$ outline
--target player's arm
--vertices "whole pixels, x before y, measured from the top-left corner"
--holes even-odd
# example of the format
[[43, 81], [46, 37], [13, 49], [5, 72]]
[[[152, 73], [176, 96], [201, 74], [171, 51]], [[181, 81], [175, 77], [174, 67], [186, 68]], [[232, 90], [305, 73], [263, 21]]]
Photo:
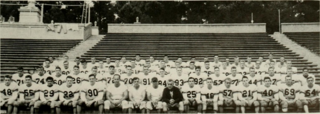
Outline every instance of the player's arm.
[[123, 97], [119, 100], [121, 101], [125, 100], [127, 98], [128, 94], [128, 90], [125, 90], [123, 93]]
[[[62, 101], [68, 101], [64, 98], [64, 94], [63, 91], [60, 91], [58, 92], [59, 96], [59, 100]], [[60, 88], [60, 90], [61, 90], [61, 89]]]
[[73, 99], [70, 100], [74, 101], [77, 101], [78, 100], [80, 95], [80, 91], [79, 90], [75, 90], [77, 91], [74, 91], [74, 95]]
[[38, 93], [39, 93], [40, 100], [43, 101], [47, 101], [44, 96], [44, 92], [41, 90], [40, 89]]
[[183, 96], [183, 97], [185, 100], [189, 98], [187, 96], [187, 92], [184, 86], [181, 90], [181, 92]]
[[222, 89], [220, 90], [219, 91], [219, 100], [222, 101], [224, 100], [223, 93]]
[[207, 101], [206, 96], [208, 95], [203, 91], [201, 91], [201, 98], [203, 102]]
[[36, 101], [40, 99], [40, 90], [35, 90], [35, 96], [32, 100], [31, 98], [31, 101]]
[[59, 95], [59, 94], [58, 90], [54, 90], [54, 95], [55, 96], [51, 97], [50, 101], [56, 101], [58, 99]]
[[[196, 95], [196, 101], [200, 101], [201, 95], [200, 91], [195, 91], [197, 92]], [[200, 89], [200, 88], [199, 87], [199, 89]]]
[[[12, 90], [12, 95], [8, 100], [9, 102], [13, 102], [14, 101], [18, 98], [19, 90], [17, 87]], [[2, 94], [1, 93], [1, 95], [2, 95]], [[3, 98], [3, 97], [2, 96], [2, 98]]]
[[112, 102], [114, 100], [110, 97], [112, 96], [111, 92], [107, 91], [107, 99], [111, 101]]
[[[274, 100], [279, 100], [279, 89], [277, 88], [275, 89], [274, 90]], [[282, 96], [283, 96], [283, 95], [282, 94]]]
[[86, 95], [86, 91], [85, 90], [81, 90], [80, 95], [80, 97], [82, 101], [87, 102]]
[[279, 99], [283, 100], [281, 101], [286, 101], [286, 97], [285, 99], [283, 92], [284, 94], [284, 89], [282, 88], [280, 88], [278, 93]]
[[[144, 98], [146, 97], [146, 91], [144, 89], [142, 92], [142, 98]], [[141, 100], [143, 101], [144, 99]]]
[[258, 90], [256, 88], [252, 90], [253, 92], [252, 91], [253, 95], [252, 93], [253, 99], [252, 98], [253, 101], [258, 100]]
[[21, 101], [25, 101], [24, 97], [25, 99], [24, 94], [24, 89], [20, 89], [22, 90], [19, 90], [19, 100]]
[[242, 95], [242, 92], [240, 90], [238, 94], [237, 93], [237, 98], [242, 101], [244, 101], [245, 100]]

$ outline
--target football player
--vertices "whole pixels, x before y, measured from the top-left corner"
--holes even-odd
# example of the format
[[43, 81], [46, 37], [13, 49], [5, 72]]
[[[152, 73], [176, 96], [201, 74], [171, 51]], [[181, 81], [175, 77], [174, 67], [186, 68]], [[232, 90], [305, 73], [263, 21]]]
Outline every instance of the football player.
[[171, 77], [174, 81], [175, 82], [175, 86], [179, 88], [180, 90], [181, 88], [184, 84], [186, 81], [187, 83], [188, 78], [187, 74], [183, 73], [182, 68], [183, 67], [180, 67], [176, 69], [176, 73], [172, 73], [171, 76]]
[[250, 69], [246, 67], [245, 62], [244, 60], [241, 60], [239, 66], [238, 68], [237, 66], [237, 70], [240, 74], [244, 75], [248, 74], [249, 70]]
[[66, 79], [66, 83], [65, 83], [59, 87], [59, 101], [56, 108], [58, 114], [61, 112], [60, 108], [61, 106], [65, 106], [72, 107], [73, 109], [73, 114], [76, 114], [78, 111], [78, 114], [80, 113], [81, 109], [80, 103], [78, 106], [78, 102], [80, 94], [79, 91], [79, 84], [74, 84], [73, 82], [74, 78], [70, 76], [67, 76]]
[[189, 66], [185, 68], [185, 72], [189, 75], [194, 72], [195, 72], [195, 66], [196, 68], [195, 63], [196, 62], [192, 61], [190, 63], [189, 61]]
[[12, 105], [14, 104], [13, 103], [17, 100], [18, 96], [18, 85], [14, 82], [12, 82], [12, 77], [8, 75], [4, 76], [4, 82], [0, 84], [1, 86], [1, 90], [2, 88], [1, 92], [0, 101], [1, 99], [0, 103], [0, 107], [7, 107], [7, 113], [10, 114], [12, 113], [12, 111], [16, 113], [17, 111], [17, 107]]
[[[87, 61], [84, 59], [81, 60], [80, 72], [84, 74], [88, 74], [90, 70], [90, 68], [87, 64]], [[91, 68], [92, 68], [92, 67], [91, 66]]]
[[113, 83], [112, 79], [115, 74], [116, 71], [114, 66], [113, 65], [109, 66], [109, 69], [107, 73], [103, 75], [105, 75], [104, 79], [105, 77], [105, 83], [108, 85], [112, 83]]
[[254, 67], [255, 67], [255, 63], [253, 61], [252, 63], [252, 58], [248, 56], [247, 59], [246, 63], [245, 63], [247, 68]]
[[59, 86], [63, 84], [65, 79], [65, 75], [62, 75], [61, 70], [62, 69], [58, 66], [57, 66], [54, 73], [52, 75], [54, 79], [54, 84], [60, 85]]
[[287, 75], [285, 78], [285, 84], [279, 84], [279, 99], [281, 100], [281, 104], [282, 110], [283, 112], [287, 112], [289, 107], [293, 106], [298, 108], [297, 111], [300, 112], [302, 108], [303, 108], [302, 103], [299, 99], [300, 92], [299, 92], [301, 88], [301, 85], [297, 84], [298, 83], [293, 83], [292, 78], [290, 75]]
[[255, 112], [258, 113], [259, 111], [259, 107], [260, 109], [259, 105], [260, 105], [258, 100], [257, 102], [257, 86], [252, 84], [249, 84], [248, 82], [248, 78], [247, 76], [243, 76], [242, 79], [242, 84], [238, 85], [240, 86], [240, 93], [242, 94], [238, 94], [238, 99], [241, 100], [241, 112], [244, 113], [245, 113], [245, 107], [247, 106], [251, 106], [249, 107], [254, 106], [255, 108]]
[[159, 73], [157, 76], [158, 77], [158, 81], [159, 85], [162, 85], [166, 87], [167, 85], [167, 81], [169, 77], [170, 76], [166, 75], [166, 72], [164, 68], [160, 68]]
[[[54, 79], [50, 76], [45, 79], [46, 80], [46, 84], [39, 88], [40, 101], [35, 102], [34, 108], [37, 109], [41, 108], [39, 107], [42, 106], [50, 106], [51, 110], [51, 114], [53, 114], [55, 111], [56, 106], [58, 98], [58, 85], [54, 84], [53, 80]], [[36, 113], [38, 113], [37, 111]]]
[[[256, 74], [261, 75], [265, 73], [266, 73], [266, 71], [265, 67], [262, 67], [261, 62], [258, 60], [257, 59], [254, 69], [255, 67], [255, 70]], [[249, 68], [249, 70], [250, 70], [250, 69]]]
[[314, 78], [316, 77], [312, 74], [310, 74], [308, 68], [303, 68], [303, 73], [301, 74], [297, 74], [293, 76], [292, 76], [295, 83], [299, 83], [301, 86], [306, 85], [307, 85], [307, 78], [309, 77], [313, 77]]
[[279, 110], [279, 101], [278, 103], [279, 98], [278, 96], [279, 88], [275, 85], [270, 84], [272, 83], [270, 77], [264, 77], [264, 81], [263, 85], [258, 86], [258, 100], [260, 101], [261, 111], [263, 113], [265, 113], [265, 107], [270, 106], [274, 107], [274, 112], [278, 112]]
[[130, 65], [126, 67], [126, 71], [122, 74], [123, 78], [122, 83], [123, 81], [125, 85], [126, 84], [128, 87], [132, 85], [133, 83], [134, 73], [131, 66]]
[[149, 73], [151, 72], [148, 67], [149, 66], [143, 66], [143, 71], [144, 72], [137, 74], [140, 78], [141, 79], [143, 80], [141, 81], [144, 86], [147, 86], [151, 84], [151, 77], [157, 75], [154, 73]]
[[[103, 99], [104, 91], [104, 85], [98, 82], [97, 81], [96, 75], [92, 74], [90, 74], [89, 77], [89, 83], [82, 83], [81, 87], [82, 85], [80, 96], [81, 100], [79, 102], [80, 106], [81, 105], [85, 104], [86, 107], [90, 107], [94, 106], [95, 107], [99, 107], [99, 112], [100, 114], [103, 113], [103, 107], [104, 103]], [[79, 111], [78, 114], [81, 110], [81, 109], [77, 110]]]
[[24, 84], [25, 76], [30, 75], [28, 73], [24, 73], [23, 71], [23, 67], [18, 67], [17, 71], [18, 72], [12, 75], [12, 80], [18, 84], [19, 87], [21, 84]]
[[258, 85], [256, 86], [261, 85], [262, 82], [260, 81], [262, 80], [261, 75], [257, 74], [256, 75], [255, 68], [250, 68], [249, 71], [248, 81], [250, 81], [247, 83], [251, 84]]
[[74, 84], [79, 84], [80, 85], [82, 81], [85, 77], [86, 76], [82, 73], [80, 73], [79, 66], [75, 65], [73, 68], [73, 71], [70, 75], [72, 76], [74, 80]]
[[194, 79], [193, 77], [189, 77], [188, 82], [188, 84], [184, 85], [181, 89], [182, 94], [184, 99], [184, 109], [188, 114], [189, 110], [189, 106], [196, 107], [199, 113], [201, 113], [202, 109], [202, 103], [200, 99], [201, 96], [200, 91], [200, 87], [194, 83]]
[[68, 61], [64, 61], [63, 64], [63, 66], [61, 70], [63, 75], [69, 75], [72, 69], [72, 68], [69, 67], [69, 62]]
[[109, 84], [111, 85], [107, 86], [107, 96], [106, 96], [108, 100], [107, 99], [104, 103], [104, 106], [105, 112], [109, 112], [110, 108], [121, 107], [123, 113], [127, 113], [128, 103], [128, 101], [124, 100], [127, 98], [128, 94], [127, 86], [122, 83], [120, 83], [121, 77], [120, 79], [120, 75], [116, 74], [113, 76], [114, 84]]
[[44, 63], [43, 67], [45, 71], [45, 73], [49, 73], [47, 74], [51, 75], [51, 72], [54, 71], [55, 66], [51, 64], [49, 59], [46, 59]]
[[211, 75], [214, 70], [214, 67], [210, 67], [210, 62], [209, 61], [205, 61], [204, 64], [203, 72], [207, 74], [207, 76]]
[[163, 102], [161, 101], [164, 88], [163, 86], [159, 85], [158, 86], [158, 81], [157, 77], [154, 77], [150, 80], [152, 80], [152, 86], [148, 86], [146, 90], [147, 92], [147, 96], [148, 100], [146, 105], [147, 111], [148, 114], [151, 112], [149, 111], [155, 109], [159, 111], [157, 112], [160, 113], [163, 107]]
[[45, 81], [48, 76], [48, 74], [46, 74], [42, 66], [39, 66], [36, 71], [32, 76], [34, 80], [34, 82], [36, 82], [38, 84], [45, 84]]
[[144, 112], [145, 114], [146, 105], [146, 101], [144, 101], [146, 93], [146, 89], [145, 86], [140, 85], [140, 83], [139, 78], [135, 77], [133, 79], [133, 86], [128, 87], [129, 96], [130, 102], [129, 100], [128, 112], [131, 113], [132, 113], [132, 111], [137, 109], [139, 108], [143, 114]]
[[[217, 86], [221, 85], [226, 78], [226, 76], [221, 74], [220, 71], [219, 67], [215, 67], [214, 70], [214, 74], [210, 76], [213, 80], [213, 84], [216, 86]], [[204, 79], [206, 79], [205, 77]]]
[[277, 60], [273, 59], [273, 54], [271, 53], [269, 53], [268, 58], [265, 62], [265, 64], [269, 64], [271, 61], [275, 61]]
[[237, 99], [237, 97], [240, 91], [235, 88], [231, 85], [231, 80], [230, 78], [226, 78], [224, 81], [224, 85], [220, 85], [219, 88], [220, 88], [219, 91], [219, 98], [218, 102], [219, 112], [221, 113], [225, 112], [224, 111], [223, 107], [228, 106], [234, 106], [235, 104], [236, 108], [236, 113], [239, 113], [239, 111], [241, 104], [240, 100]]
[[96, 58], [95, 57], [91, 57], [91, 61], [92, 62], [88, 63], [88, 67], [91, 68], [95, 66], [98, 66], [99, 63], [96, 62]]
[[136, 54], [134, 62], [141, 67], [144, 66], [145, 62], [145, 60], [142, 60], [140, 56], [140, 54]]
[[264, 74], [261, 79], [264, 79], [264, 77], [269, 77], [271, 79], [272, 83], [270, 84], [275, 85], [279, 85], [281, 82], [281, 75], [277, 73], [275, 73], [274, 68], [275, 67], [269, 67], [268, 72], [265, 76]]
[[217, 113], [218, 109], [218, 103], [217, 103], [219, 95], [219, 91], [218, 86], [215, 86], [214, 88], [213, 81], [211, 78], [207, 78], [206, 81], [205, 87], [201, 88], [200, 93], [201, 93], [202, 103], [202, 109], [203, 113], [205, 113], [207, 109], [208, 106], [212, 106], [213, 108], [214, 113]]
[[[36, 113], [38, 109], [35, 109], [34, 107], [35, 101], [36, 103], [39, 99], [39, 87], [41, 87], [32, 81], [32, 77], [31, 75], [27, 75], [26, 77], [25, 75], [25, 83], [21, 85], [20, 84], [19, 91], [19, 99], [13, 104], [17, 107], [29, 107], [30, 109], [30, 113], [33, 114], [34, 110]], [[14, 112], [12, 113], [16, 113], [18, 112]]]
[[189, 75], [189, 77], [193, 77], [194, 81], [193, 79], [195, 85], [199, 85], [202, 86], [206, 78], [207, 80], [208, 76], [206, 73], [202, 72], [201, 73], [201, 68], [202, 67], [198, 66], [195, 68], [195, 72]]
[[107, 72], [106, 71], [103, 61], [104, 60], [101, 60], [99, 61], [98, 70], [98, 74], [102, 75]]
[[277, 69], [281, 69], [287, 67], [286, 65], [286, 61], [284, 57], [282, 55], [279, 60], [280, 61], [276, 63], [276, 65]]
[[219, 61], [219, 57], [218, 56], [214, 56], [214, 62], [212, 63], [213, 67], [221, 67], [221, 62]]
[[239, 82], [241, 81], [242, 75], [238, 73], [237, 72], [237, 68], [236, 67], [232, 67], [231, 70], [231, 75], [228, 76], [227, 74], [226, 77], [229, 77], [232, 81], [232, 85], [234, 86], [238, 86]]
[[309, 113], [309, 107], [319, 107], [320, 97], [319, 93], [320, 91], [320, 86], [314, 83], [315, 79], [314, 77], [308, 77], [307, 80], [307, 84], [303, 85], [301, 88], [300, 95], [301, 93], [300, 97], [301, 95], [300, 99], [302, 102], [304, 110], [307, 113]]
[[232, 66], [239, 67], [240, 58], [236, 56], [234, 59], [234, 62], [230, 65]]
[[111, 62], [111, 58], [110, 57], [106, 57], [106, 62], [104, 63], [105, 67], [105, 68], [109, 68], [111, 66], [115, 66], [115, 63], [113, 62]]

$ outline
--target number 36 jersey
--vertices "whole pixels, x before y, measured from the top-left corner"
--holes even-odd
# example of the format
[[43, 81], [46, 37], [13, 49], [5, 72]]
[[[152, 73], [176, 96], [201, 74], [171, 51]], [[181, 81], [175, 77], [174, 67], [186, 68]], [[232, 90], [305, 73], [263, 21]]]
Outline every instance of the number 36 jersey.
[[92, 100], [96, 98], [100, 93], [98, 92], [103, 92], [105, 88], [104, 89], [105, 85], [104, 84], [97, 82], [93, 85], [91, 85], [88, 81], [87, 83], [83, 83], [81, 87], [82, 87], [84, 88], [80, 91], [83, 92], [87, 95], [85, 95], [87, 100]]

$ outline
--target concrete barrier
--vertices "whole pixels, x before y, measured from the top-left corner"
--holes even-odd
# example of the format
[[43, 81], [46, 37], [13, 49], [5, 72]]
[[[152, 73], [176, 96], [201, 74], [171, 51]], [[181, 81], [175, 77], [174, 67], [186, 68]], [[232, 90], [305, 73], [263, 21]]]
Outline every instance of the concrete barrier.
[[287, 32], [320, 32], [320, 23], [318, 22], [312, 22], [308, 23], [281, 23], [281, 28], [282, 33]]
[[[27, 39], [78, 39], [85, 40], [91, 36], [92, 35], [91, 28], [91, 24], [67, 23], [55, 23], [54, 27], [55, 31], [48, 30], [48, 25], [50, 24], [32, 23], [15, 23], [11, 24], [7, 23], [1, 23], [0, 26], [0, 38], [6, 38]], [[72, 28], [76, 29], [74, 30], [68, 30], [70, 26]], [[61, 27], [65, 27], [62, 29], [60, 29], [61, 25], [64, 25]]]
[[234, 23], [232, 24], [108, 24], [108, 33], [265, 33], [266, 31], [266, 24], [264, 23]]

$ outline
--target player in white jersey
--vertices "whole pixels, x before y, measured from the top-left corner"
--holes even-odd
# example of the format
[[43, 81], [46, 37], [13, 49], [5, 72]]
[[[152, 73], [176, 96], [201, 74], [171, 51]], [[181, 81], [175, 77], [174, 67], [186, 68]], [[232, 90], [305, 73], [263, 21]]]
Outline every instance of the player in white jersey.
[[24, 73], [23, 71], [23, 67], [18, 67], [17, 71], [18, 72], [12, 75], [12, 80], [18, 84], [18, 86], [19, 86], [23, 84], [24, 84], [25, 76], [30, 75], [28, 73]]
[[56, 67], [55, 71], [52, 75], [52, 76], [54, 79], [54, 83], [60, 86], [61, 85], [66, 81], [64, 81], [65, 79], [66, 75], [62, 75], [61, 70], [61, 68], [60, 67]]
[[148, 60], [146, 60], [150, 63], [147, 63], [151, 65], [149, 66], [155, 67], [159, 67], [159, 63], [160, 64], [158, 60], [157, 62], [151, 54]]
[[87, 65], [87, 61], [84, 59], [81, 60], [80, 72], [84, 74], [89, 74], [90, 71], [92, 67], [90, 67]]
[[241, 88], [238, 90], [240, 90], [240, 94], [237, 95], [239, 95], [238, 98], [241, 102], [241, 112], [244, 113], [245, 113], [245, 107], [247, 106], [252, 107], [250, 106], [254, 106], [256, 114], [257, 113], [259, 112], [259, 107], [260, 109], [259, 105], [260, 105], [258, 100], [257, 102], [257, 86], [252, 84], [250, 85], [248, 82], [248, 78], [247, 76], [243, 76], [242, 79], [242, 84], [241, 84], [237, 87]]
[[[269, 67], [268, 71], [269, 72], [264, 75], [262, 75], [261, 79], [264, 79], [264, 77], [269, 77], [271, 80], [271, 84], [274, 85], [279, 85], [281, 82], [281, 75], [277, 73], [274, 71], [274, 67]], [[261, 84], [263, 84], [262, 82]]]
[[[1, 88], [0, 107], [7, 107], [7, 112], [8, 114], [12, 113], [13, 110], [17, 110], [17, 107], [12, 105], [15, 104], [13, 103], [17, 100], [18, 96], [18, 85], [14, 82], [12, 82], [11, 76], [7, 75], [5, 76], [4, 77], [4, 82], [0, 84], [1, 86]], [[13, 112], [18, 112], [16, 111], [15, 111]]]
[[171, 60], [170, 62], [168, 55], [164, 55], [164, 56], [163, 60], [166, 66], [169, 67], [174, 66], [174, 64]]
[[297, 107], [297, 110], [299, 113], [302, 108], [303, 108], [302, 103], [299, 99], [300, 92], [301, 86], [301, 85], [292, 82], [292, 77], [289, 75], [288, 74], [285, 78], [285, 84], [282, 84], [282, 83], [278, 85], [279, 87], [279, 97], [283, 113], [288, 111], [288, 107]]
[[250, 68], [246, 67], [245, 62], [244, 60], [241, 60], [238, 67], [237, 68], [237, 72], [238, 72], [243, 75], [247, 75], [249, 71], [249, 69]]
[[100, 60], [99, 63], [100, 64], [96, 67], [98, 67], [97, 69], [98, 71], [97, 70], [98, 74], [103, 75], [107, 72], [107, 71], [103, 62], [103, 60]]
[[167, 85], [167, 81], [169, 77], [169, 75], [166, 75], [166, 72], [164, 68], [160, 68], [159, 73], [157, 76], [159, 85], [162, 85], [166, 87]]
[[51, 74], [51, 72], [54, 71], [55, 66], [52, 64], [51, 64], [49, 59], [46, 59], [44, 63], [43, 67], [45, 71], [45, 73], [49, 74], [50, 76]]
[[126, 99], [128, 95], [128, 91], [127, 86], [122, 83], [120, 83], [121, 77], [120, 79], [120, 75], [116, 74], [113, 76], [114, 84], [109, 84], [111, 85], [107, 86], [107, 96], [106, 94], [107, 99], [104, 103], [104, 108], [106, 113], [108, 113], [110, 109], [110, 108], [121, 107], [123, 113], [127, 113], [128, 103], [129, 102], [124, 99]]
[[234, 62], [230, 65], [232, 66], [239, 67], [240, 65], [240, 58], [236, 56], [234, 59]]
[[313, 77], [314, 78], [316, 77], [312, 74], [310, 74], [308, 68], [303, 68], [303, 73], [301, 74], [296, 74], [293, 78], [294, 82], [299, 84], [302, 85], [300, 86], [307, 85], [307, 78], [309, 77]]
[[135, 74], [140, 74], [138, 73], [143, 72], [143, 66], [141, 66], [135, 63], [135, 61], [131, 60], [133, 61], [129, 61], [131, 62], [131, 66], [134, 73]]
[[254, 69], [255, 67], [255, 70], [256, 74], [260, 75], [265, 74], [267, 70], [266, 67], [262, 66], [260, 61], [258, 60], [257, 59]]
[[[35, 102], [34, 108], [39, 110], [40, 106], [50, 106], [51, 110], [51, 113], [54, 113], [55, 111], [56, 105], [58, 102], [57, 103], [58, 98], [58, 94], [59, 86], [55, 84], [54, 85], [53, 78], [49, 76], [44, 80], [46, 80], [46, 84], [40, 86], [39, 91], [40, 101]], [[40, 112], [35, 112], [38, 113]]]
[[115, 67], [112, 65], [108, 67], [110, 68], [107, 69], [109, 69], [107, 73], [105, 74], [104, 75], [104, 80], [107, 85], [114, 83], [113, 82], [113, 80], [112, 79], [116, 72]]
[[[221, 69], [221, 73], [224, 74], [229, 75], [230, 73], [231, 66], [227, 64], [229, 63], [226, 62], [224, 62], [222, 63], [220, 69], [221, 67], [220, 71]], [[236, 68], [236, 67], [235, 66], [235, 68]]]
[[270, 106], [274, 107], [274, 112], [279, 112], [279, 100], [278, 102], [279, 98], [278, 94], [279, 90], [279, 87], [271, 84], [272, 83], [270, 78], [268, 77], [266, 77], [262, 80], [265, 82], [263, 82], [264, 84], [259, 86], [258, 84], [258, 100], [260, 101], [261, 111], [263, 113], [265, 113], [265, 107]]
[[171, 73], [171, 77], [174, 81], [175, 82], [175, 86], [179, 88], [180, 90], [182, 86], [187, 82], [188, 78], [188, 74], [184, 73], [183, 74], [182, 67], [178, 67], [180, 68], [177, 68], [175, 73]]
[[204, 63], [204, 67], [202, 68], [202, 72], [206, 73], [207, 75], [208, 76], [212, 74], [213, 74], [214, 69], [215, 68], [210, 66], [210, 62], [209, 61], [205, 61]]
[[287, 73], [289, 68], [291, 68], [293, 72], [293, 73], [297, 73], [298, 71], [296, 67], [292, 67], [292, 61], [291, 60], [287, 60], [286, 63], [286, 67], [282, 67], [280, 70], [281, 73], [283, 74]]
[[145, 60], [142, 60], [140, 56], [140, 54], [136, 54], [134, 62], [141, 67], [143, 67], [145, 63]]
[[214, 56], [214, 62], [212, 62], [212, 66], [215, 67], [221, 67], [222, 65], [223, 64], [219, 61], [219, 57], [218, 56]]
[[320, 87], [319, 85], [314, 83], [315, 79], [314, 77], [308, 77], [307, 80], [307, 84], [302, 86], [300, 91], [301, 93], [300, 92], [301, 96], [300, 99], [302, 102], [304, 110], [307, 113], [309, 113], [309, 107], [315, 107], [319, 108], [320, 96], [319, 91], [320, 93]]
[[63, 63], [63, 67], [61, 69], [61, 73], [64, 75], [69, 75], [71, 73], [72, 69], [72, 66], [71, 69], [68, 61], [64, 61]]
[[129, 65], [125, 68], [127, 68], [125, 72], [122, 72], [124, 73], [120, 76], [123, 76], [122, 80], [123, 78], [122, 82], [129, 87], [130, 86], [132, 86], [133, 82], [133, 77], [134, 79], [135, 75], [133, 71], [131, 66]]
[[214, 70], [214, 74], [213, 74], [208, 77], [212, 78], [213, 82], [213, 85], [218, 86], [222, 84], [227, 77], [225, 75], [221, 74], [219, 67], [215, 67]]
[[241, 104], [240, 100], [237, 100], [236, 98], [238, 95], [240, 91], [231, 85], [231, 80], [230, 78], [226, 78], [224, 81], [224, 84], [219, 86], [219, 97], [218, 102], [219, 112], [221, 113], [225, 112], [224, 111], [223, 107], [228, 106], [234, 106], [235, 104], [236, 108], [236, 112], [239, 113], [239, 111]]
[[106, 57], [106, 63], [105, 61], [104, 65], [107, 70], [110, 66], [115, 66], [115, 63], [113, 62], [111, 62], [111, 58], [110, 57]]
[[57, 113], [59, 114], [61, 112], [60, 108], [61, 106], [65, 106], [72, 107], [73, 109], [73, 114], [80, 113], [81, 109], [80, 104], [78, 106], [79, 94], [79, 84], [74, 84], [73, 82], [74, 78], [70, 76], [67, 76], [66, 79], [66, 83], [60, 86], [58, 90], [59, 92], [59, 100], [57, 106]]
[[146, 105], [147, 111], [148, 114], [151, 112], [149, 111], [155, 109], [159, 111], [157, 112], [160, 113], [163, 107], [163, 102], [161, 101], [164, 88], [163, 86], [159, 85], [158, 86], [158, 81], [157, 77], [154, 77], [150, 80], [152, 80], [152, 85], [146, 87], [148, 88], [146, 88], [147, 96], [148, 100]]
[[284, 57], [282, 56], [281, 56], [278, 63], [277, 61], [275, 66], [277, 69], [281, 69], [288, 66], [286, 66], [286, 61]]
[[231, 75], [227, 75], [225, 76], [231, 79], [231, 84], [234, 86], [238, 86], [238, 85], [242, 79], [241, 80], [242, 76], [242, 75], [237, 72], [237, 68], [236, 67], [232, 67], [231, 70]]
[[42, 66], [39, 66], [36, 71], [32, 76], [34, 80], [35, 83], [40, 84], [45, 84], [46, 81], [45, 81], [49, 74], [46, 74]]
[[74, 83], [72, 84], [79, 84], [80, 85], [82, 81], [85, 77], [85, 74], [81, 73], [80, 74], [79, 66], [75, 65], [73, 68], [73, 72], [71, 72], [70, 76], [72, 76], [74, 80]]
[[261, 85], [262, 81], [261, 83], [262, 80], [261, 75], [257, 74], [256, 75], [255, 68], [250, 68], [249, 71], [249, 73], [247, 77], [248, 77], [249, 82], [247, 83], [252, 84], [253, 84], [257, 86], [260, 85]]
[[149, 86], [151, 83], [151, 77], [157, 76], [156, 75], [156, 73], [150, 73], [150, 71], [148, 67], [149, 66], [143, 66], [143, 72], [142, 72], [136, 75], [138, 75], [138, 76], [141, 80], [142, 85], [147, 86]]
[[188, 84], [185, 84], [181, 89], [181, 91], [183, 96], [184, 102], [183, 100], [184, 104], [184, 109], [186, 112], [187, 114], [189, 111], [189, 106], [195, 107], [200, 114], [202, 110], [202, 103], [200, 99], [201, 98], [200, 89], [199, 85], [195, 85], [194, 80], [194, 78], [193, 77], [189, 77], [188, 82]]
[[153, 67], [149, 68], [153, 71], [154, 70], [157, 72], [155, 73], [159, 73], [160, 72], [160, 68], [163, 68], [165, 72], [166, 75], [170, 74], [170, 71], [171, 67], [169, 67], [174, 65], [165, 65], [167, 64], [163, 61], [161, 61], [159, 67], [155, 69], [151, 69]]
[[207, 78], [206, 81], [206, 83], [204, 87], [200, 89], [202, 104], [202, 109], [203, 113], [207, 113], [206, 112], [208, 106], [212, 106], [213, 108], [214, 113], [217, 113], [218, 109], [218, 103], [217, 103], [219, 95], [219, 91], [218, 87], [213, 85], [213, 80], [211, 78]]
[[[87, 107], [93, 107], [91, 106], [97, 107], [99, 108], [99, 112], [100, 114], [103, 113], [103, 108], [104, 102], [103, 98], [104, 92], [104, 84], [97, 82], [97, 80], [96, 75], [92, 74], [91, 74], [87, 77], [89, 77], [89, 83], [82, 83], [82, 87], [81, 89], [80, 96], [81, 100], [79, 102], [80, 105], [85, 105]], [[81, 109], [77, 110], [79, 111], [78, 114], [81, 110]]]
[[125, 67], [128, 65], [129, 65], [131, 64], [127, 61], [125, 56], [122, 56], [120, 60], [119, 67], [127, 68]]
[[133, 78], [133, 85], [129, 87], [128, 88], [129, 96], [130, 102], [129, 100], [128, 112], [131, 113], [134, 111], [132, 110], [137, 110], [139, 108], [143, 114], [144, 112], [145, 114], [146, 105], [146, 101], [144, 100], [146, 96], [146, 86], [140, 85], [140, 82], [138, 77], [134, 77], [136, 78]]
[[189, 77], [193, 77], [194, 79], [195, 86], [196, 85], [201, 85], [202, 86], [206, 78], [207, 80], [208, 76], [206, 73], [201, 72], [201, 68], [202, 67], [198, 66], [195, 68], [195, 72], [190, 74]]
[[91, 68], [95, 66], [98, 66], [99, 64], [100, 63], [96, 62], [96, 58], [95, 57], [91, 57], [91, 62], [88, 63], [88, 67]]
[[185, 73], [187, 73], [189, 75], [194, 72], [195, 72], [195, 66], [196, 68], [195, 63], [196, 62], [192, 61], [190, 63], [189, 61], [189, 66], [185, 67], [185, 71], [184, 69]]
[[247, 68], [254, 67], [255, 67], [255, 63], [253, 61], [252, 63], [252, 58], [251, 57], [247, 57], [247, 60], [245, 64]]
[[271, 61], [275, 61], [277, 60], [273, 59], [273, 54], [269, 53], [269, 54], [268, 58], [265, 62], [266, 65], [270, 64]]
[[[30, 113], [33, 114], [34, 111], [39, 109], [35, 109], [34, 106], [35, 102], [39, 100], [39, 85], [38, 85], [32, 81], [32, 79], [31, 75], [27, 75], [26, 77], [25, 75], [25, 83], [21, 85], [20, 84], [19, 91], [19, 99], [13, 104], [18, 108], [22, 106], [23, 107], [29, 107], [30, 109]], [[14, 112], [12, 113], [16, 113], [18, 112]]]

